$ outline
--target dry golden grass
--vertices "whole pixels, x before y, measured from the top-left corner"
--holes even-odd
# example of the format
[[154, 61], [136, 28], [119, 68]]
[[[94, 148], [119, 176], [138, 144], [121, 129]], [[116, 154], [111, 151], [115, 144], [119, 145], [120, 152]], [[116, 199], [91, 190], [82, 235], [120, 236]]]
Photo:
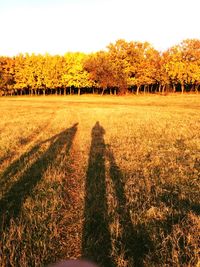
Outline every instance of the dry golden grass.
[[42, 97], [0, 98], [0, 267], [14, 266], [44, 266], [62, 259], [77, 258], [84, 257], [95, 261], [101, 266], [107, 267], [160, 266], [199, 266], [200, 262], [200, 105], [200, 95], [184, 95], [164, 96], [153, 95], [136, 97], [92, 96]]

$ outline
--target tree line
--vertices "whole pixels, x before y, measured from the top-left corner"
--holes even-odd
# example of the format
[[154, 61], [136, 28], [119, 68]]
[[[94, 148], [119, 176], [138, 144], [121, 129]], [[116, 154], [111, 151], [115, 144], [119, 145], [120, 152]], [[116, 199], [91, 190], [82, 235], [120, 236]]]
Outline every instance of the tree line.
[[155, 49], [147, 42], [139, 42], [120, 40], [110, 44], [105, 50], [94, 53], [86, 54], [79, 52], [69, 52], [64, 55], [52, 55], [20, 54], [13, 57], [0, 56], [0, 96], [13, 95], [35, 95], [58, 94], [62, 95], [71, 94], [94, 93], [102, 94], [106, 93], [113, 94], [120, 94], [133, 93], [138, 94], [141, 92], [155, 93], [182, 92], [198, 92], [200, 88], [200, 40], [196, 39], [186, 39], [179, 44], [170, 48], [166, 51], [161, 53]]

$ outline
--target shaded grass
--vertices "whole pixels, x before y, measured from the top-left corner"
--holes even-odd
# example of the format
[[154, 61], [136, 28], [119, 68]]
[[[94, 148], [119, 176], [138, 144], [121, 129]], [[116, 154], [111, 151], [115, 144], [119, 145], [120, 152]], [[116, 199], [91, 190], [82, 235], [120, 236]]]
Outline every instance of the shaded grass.
[[111, 255], [111, 238], [109, 229], [108, 212], [106, 193], [105, 168], [105, 144], [104, 137], [105, 131], [103, 127], [97, 121], [94, 127], [93, 127], [91, 135], [92, 139], [88, 163], [88, 167], [85, 186], [85, 207], [84, 216], [83, 237], [83, 241], [82, 246], [83, 256], [101, 264], [101, 266], [113, 266]]
[[[54, 252], [56, 244], [57, 228], [60, 220], [60, 216], [55, 216], [65, 202], [66, 192], [62, 193], [63, 184], [61, 180], [56, 183], [48, 184], [41, 190], [34, 189], [43, 178], [44, 174], [52, 163], [62, 153], [66, 158], [71, 148], [73, 140], [77, 130], [77, 124], [74, 124], [71, 128], [67, 129], [40, 143], [33, 147], [27, 154], [23, 155], [20, 159], [13, 163], [10, 168], [3, 173], [4, 179], [10, 170], [13, 174], [22, 167], [21, 162], [25, 161], [26, 157], [31, 158], [37, 156], [34, 162], [19, 176], [17, 181], [13, 183], [7, 192], [3, 196], [0, 202], [0, 223], [1, 221], [0, 229], [1, 239], [2, 265], [9, 266], [37, 266], [42, 264], [52, 262], [58, 254]], [[44, 144], [48, 144], [44, 151], [36, 154]], [[56, 191], [60, 196], [60, 201], [55, 199]], [[55, 201], [51, 206], [52, 196]], [[54, 189], [55, 193], [52, 194], [52, 189]], [[40, 226], [39, 222], [44, 224]], [[52, 249], [53, 254], [50, 253]]]
[[[0, 108], [3, 115], [0, 125], [1, 137], [0, 143], [1, 155], [7, 157], [7, 151], [15, 156], [6, 158], [0, 168], [0, 223], [1, 227], [0, 246], [0, 266], [43, 266], [62, 259], [85, 257], [95, 261], [101, 266], [131, 267], [136, 266], [198, 266], [200, 259], [199, 255], [200, 231], [200, 123], [199, 96], [172, 96], [166, 97], [142, 96], [138, 98], [92, 97], [69, 97], [57, 98], [53, 97], [41, 98], [10, 98], [2, 100]], [[52, 122], [43, 128], [43, 122]], [[31, 129], [36, 132], [32, 139]], [[37, 130], [42, 129], [37, 135]]]
[[[0, 228], [3, 229], [6, 227], [8, 227], [11, 219], [15, 219], [19, 216], [22, 206], [26, 199], [32, 192], [37, 183], [41, 180], [43, 175], [51, 161], [55, 160], [56, 155], [59, 154], [64, 145], [67, 154], [72, 144], [73, 139], [77, 129], [77, 124], [76, 124], [68, 129], [46, 140], [32, 148], [28, 155], [24, 155], [23, 158], [32, 157], [35, 152], [39, 150], [40, 146], [47, 142], [51, 142], [49, 148], [25, 171], [21, 177], [19, 177], [17, 182], [13, 184], [11, 188], [6, 193], [3, 197], [0, 202], [0, 212], [1, 216], [0, 219], [1, 223]], [[18, 161], [13, 163], [9, 168], [3, 175], [3, 180], [5, 180], [8, 175], [10, 171], [14, 171], [17, 167], [21, 169], [21, 165], [20, 167], [19, 164], [22, 159]]]
[[150, 239], [148, 233], [145, 228], [142, 224], [133, 226], [127, 201], [124, 186], [123, 175], [120, 169], [117, 165], [112, 151], [109, 148], [107, 153], [110, 166], [109, 170], [114, 189], [114, 193], [116, 196], [117, 202], [116, 211], [122, 231], [121, 236], [116, 240], [115, 249], [118, 254], [123, 247], [124, 253], [124, 258], [128, 263], [129, 266], [143, 266], [143, 259], [145, 255], [149, 253], [152, 249], [153, 243]]

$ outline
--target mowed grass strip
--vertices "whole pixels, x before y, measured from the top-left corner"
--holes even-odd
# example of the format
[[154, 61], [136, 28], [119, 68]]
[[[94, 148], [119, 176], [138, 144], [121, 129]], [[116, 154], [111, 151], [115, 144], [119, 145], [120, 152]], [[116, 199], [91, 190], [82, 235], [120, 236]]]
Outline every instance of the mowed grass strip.
[[4, 267], [9, 266], [44, 266], [62, 259], [77, 258], [87, 258], [96, 262], [101, 266], [109, 267], [146, 266], [198, 266], [200, 262], [200, 114], [200, 95], [176, 95], [174, 96], [106, 97], [94, 96], [44, 97], [26, 97], [0, 98], [1, 122], [0, 127], [0, 265]]

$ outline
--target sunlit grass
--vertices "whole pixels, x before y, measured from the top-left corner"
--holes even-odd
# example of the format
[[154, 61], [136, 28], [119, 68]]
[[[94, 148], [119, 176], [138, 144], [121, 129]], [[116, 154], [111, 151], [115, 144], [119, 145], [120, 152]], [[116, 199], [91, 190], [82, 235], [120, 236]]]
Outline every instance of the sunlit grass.
[[61, 259], [86, 257], [106, 266], [198, 266], [200, 262], [199, 254], [200, 230], [200, 108], [200, 97], [196, 95], [173, 96], [108, 97], [92, 96], [46, 97], [29, 97], [0, 98], [1, 119], [0, 124], [0, 245], [0, 263], [1, 267], [12, 266], [44, 266]]

